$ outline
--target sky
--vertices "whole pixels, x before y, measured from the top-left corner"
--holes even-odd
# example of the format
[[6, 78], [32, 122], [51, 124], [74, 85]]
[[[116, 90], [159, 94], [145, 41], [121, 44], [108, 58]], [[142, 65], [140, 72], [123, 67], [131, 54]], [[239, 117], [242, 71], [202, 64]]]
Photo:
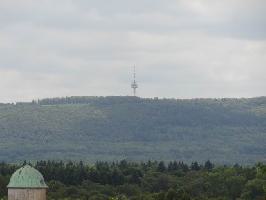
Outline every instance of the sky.
[[118, 0], [0, 0], [0, 102], [10, 102], [27, 101], [49, 97], [80, 96], [117, 96], [132, 95], [131, 85], [133, 66], [136, 65], [138, 88], [137, 95], [141, 97], [190, 98], [254, 97], [266, 95], [266, 19], [265, 15], [266, 5], [266, 0]]

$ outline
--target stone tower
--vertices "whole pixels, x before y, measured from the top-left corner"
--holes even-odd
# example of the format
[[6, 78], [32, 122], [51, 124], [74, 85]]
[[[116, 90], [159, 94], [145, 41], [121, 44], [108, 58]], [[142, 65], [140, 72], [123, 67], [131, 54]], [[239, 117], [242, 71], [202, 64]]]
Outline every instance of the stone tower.
[[28, 165], [26, 165], [16, 171], [11, 177], [10, 181], [7, 187], [8, 189], [8, 200], [46, 200], [46, 191], [48, 187], [47, 186], [41, 173], [32, 167]]

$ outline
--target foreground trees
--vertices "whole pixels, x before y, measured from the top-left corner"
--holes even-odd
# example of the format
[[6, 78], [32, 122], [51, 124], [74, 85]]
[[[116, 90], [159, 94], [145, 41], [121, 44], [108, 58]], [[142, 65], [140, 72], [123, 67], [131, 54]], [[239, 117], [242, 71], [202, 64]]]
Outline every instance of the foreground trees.
[[[48, 199], [54, 199], [58, 200], [63, 199], [80, 199], [84, 200], [88, 199], [103, 200], [168, 200], [265, 200], [266, 194], [266, 164], [260, 164], [250, 167], [244, 167], [237, 165], [233, 166], [215, 166], [209, 161], [202, 165], [194, 161], [190, 166], [184, 163], [175, 161], [167, 163], [154, 161], [149, 161], [145, 163], [133, 163], [125, 161], [111, 163], [103, 162], [98, 162], [93, 165], [88, 165], [81, 162], [77, 163], [71, 162], [38, 161], [34, 166], [44, 175], [46, 181], [49, 185]], [[0, 198], [6, 199], [6, 186], [12, 173], [20, 166], [2, 163], [0, 166]]]

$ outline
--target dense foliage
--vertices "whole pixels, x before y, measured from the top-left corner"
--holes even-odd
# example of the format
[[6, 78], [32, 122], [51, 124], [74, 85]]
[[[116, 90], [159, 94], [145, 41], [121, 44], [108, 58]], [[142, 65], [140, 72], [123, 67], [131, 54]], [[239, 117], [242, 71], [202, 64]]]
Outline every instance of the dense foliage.
[[[49, 186], [48, 195], [48, 199], [61, 200], [59, 199], [105, 200], [118, 199], [125, 200], [129, 199], [134, 200], [237, 200], [265, 200], [266, 196], [266, 165], [260, 164], [248, 167], [242, 167], [238, 165], [230, 166], [221, 166], [215, 167], [209, 160], [202, 165], [194, 161], [191, 165], [176, 161], [167, 163], [161, 162], [151, 161], [144, 163], [135, 163], [124, 161], [112, 163], [102, 162], [98, 162], [94, 165], [88, 165], [81, 162], [77, 163], [71, 162], [66, 163], [49, 161], [39, 161], [34, 166], [44, 175], [45, 179]], [[6, 186], [12, 173], [20, 166], [1, 163], [0, 166], [0, 198], [6, 199], [7, 192]]]
[[174, 159], [189, 162], [196, 160], [203, 162], [209, 159], [216, 163], [225, 164], [235, 163], [248, 164], [254, 164], [259, 161], [265, 161], [266, 149], [266, 97], [246, 99], [196, 99], [188, 100], [166, 99], [146, 99], [134, 97], [69, 97], [38, 100], [30, 103], [0, 104], [0, 161], [13, 162], [27, 160], [49, 159], [76, 160], [82, 160], [92, 162], [99, 160], [109, 161], [126, 159], [134, 161], [155, 160], [161, 160], [168, 161]]

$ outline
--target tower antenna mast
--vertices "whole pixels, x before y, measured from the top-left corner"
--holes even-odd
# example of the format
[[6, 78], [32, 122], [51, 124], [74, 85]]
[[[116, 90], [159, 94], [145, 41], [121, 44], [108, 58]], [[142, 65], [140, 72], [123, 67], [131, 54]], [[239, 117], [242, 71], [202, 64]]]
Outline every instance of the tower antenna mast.
[[134, 67], [133, 81], [133, 83], [132, 81], [131, 87], [133, 90], [133, 96], [136, 96], [136, 91], [138, 87], [138, 85], [136, 81], [136, 69], [134, 65]]

